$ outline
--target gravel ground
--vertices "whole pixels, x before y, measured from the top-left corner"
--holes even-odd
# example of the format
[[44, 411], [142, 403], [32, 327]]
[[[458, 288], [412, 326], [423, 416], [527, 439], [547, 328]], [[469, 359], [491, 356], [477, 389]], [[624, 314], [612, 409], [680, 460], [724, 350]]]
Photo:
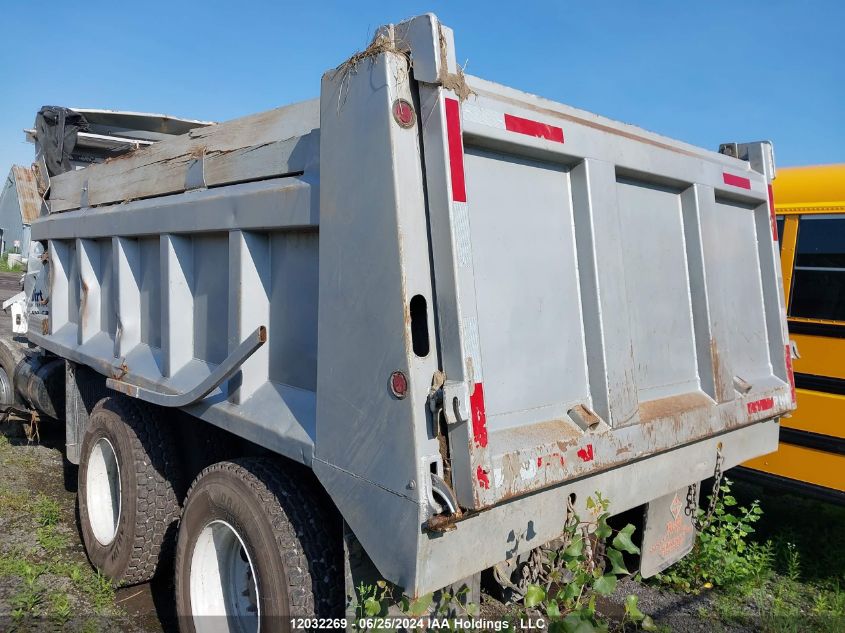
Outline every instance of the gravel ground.
[[748, 628], [720, 621], [716, 615], [717, 610], [712, 592], [697, 595], [677, 593], [646, 584], [636, 582], [630, 579], [626, 579], [619, 582], [613, 594], [599, 603], [599, 609], [608, 616], [618, 621], [624, 613], [624, 600], [627, 595], [634, 594], [638, 596], [638, 606], [641, 611], [651, 617], [658, 626], [666, 627], [669, 631], [681, 633], [710, 633], [714, 631], [723, 631], [727, 633], [752, 633], [758, 629]]

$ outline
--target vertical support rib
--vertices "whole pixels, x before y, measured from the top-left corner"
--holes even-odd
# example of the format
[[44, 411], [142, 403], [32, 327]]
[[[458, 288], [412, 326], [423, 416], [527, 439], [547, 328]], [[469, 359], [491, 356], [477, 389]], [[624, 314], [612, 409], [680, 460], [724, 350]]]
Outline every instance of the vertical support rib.
[[786, 359], [783, 352], [784, 346], [782, 331], [784, 305], [781, 299], [783, 286], [779, 259], [778, 242], [772, 238], [771, 219], [768, 204], [762, 204], [755, 208], [754, 213], [761, 281], [763, 292], [764, 313], [769, 345], [769, 352], [773, 373], [782, 380], [788, 381]]
[[624, 261], [620, 247], [625, 237], [621, 235], [618, 207], [615, 167], [611, 163], [588, 159], [571, 169], [573, 208], [582, 297], [590, 386], [595, 410], [614, 427], [624, 427], [639, 421], [637, 388], [634, 371], [633, 346], [630, 333]]
[[76, 247], [77, 267], [80, 277], [80, 295], [78, 329], [78, 343], [83, 345], [102, 330], [101, 318], [102, 312], [101, 308], [100, 253], [99, 245], [96, 241], [89, 239], [76, 239]]
[[681, 204], [693, 319], [697, 365], [701, 389], [716, 400], [716, 390], [714, 378], [713, 356], [711, 352], [711, 324], [709, 302], [700, 220], [701, 206], [698, 199], [701, 194], [700, 185], [692, 185], [681, 193]]
[[49, 253], [50, 271], [49, 305], [50, 311], [50, 334], [54, 334], [69, 322], [69, 281], [68, 274], [70, 267], [69, 257], [70, 251], [67, 243], [59, 240], [50, 240], [48, 248]]
[[[268, 234], [242, 231], [230, 231], [229, 236], [229, 337], [229, 350], [230, 354], [255, 328], [270, 323], [270, 247]], [[260, 347], [242, 366], [241, 370], [230, 379], [228, 397], [231, 402], [237, 404], [246, 400], [268, 379], [269, 367], [269, 345]]]
[[162, 278], [161, 309], [163, 364], [162, 370], [165, 377], [171, 377], [190, 361], [194, 354], [194, 301], [192, 288], [193, 284], [193, 243], [191, 237], [163, 234], [160, 241], [160, 263]]
[[138, 273], [140, 266], [140, 254], [138, 241], [130, 238], [112, 237], [114, 272], [113, 276], [117, 286], [117, 314], [118, 322], [117, 335], [115, 339], [115, 357], [120, 358], [125, 356], [140, 343], [140, 323], [141, 305]]
[[[463, 235], [467, 240], [460, 239], [455, 233], [453, 218], [458, 215], [463, 219], [467, 218], [466, 204], [452, 201], [450, 153], [447, 140], [447, 129], [445, 109], [442, 105], [444, 92], [438, 87], [421, 84], [419, 88], [421, 102], [420, 111], [426, 113], [426, 122], [421, 131], [423, 141], [427, 192], [427, 204], [433, 268], [437, 297], [436, 306], [441, 367], [452, 382], [470, 381], [475, 378], [468, 373], [464, 351], [467, 347], [460, 289], [467, 267], [459, 265], [461, 261], [468, 263], [471, 259], [468, 248], [464, 250], [465, 256], [460, 257], [456, 244], [469, 244], [468, 229]], [[455, 435], [453, 441], [457, 443], [454, 452], [458, 459], [470, 449], [466, 440]]]
[[[720, 403], [735, 399], [735, 392], [733, 380], [734, 371], [729, 358], [719, 348], [719, 342], [729, 340], [726, 331], [730, 326], [732, 315], [726, 313], [727, 307], [718, 283], [718, 275], [712, 275], [708, 278], [705, 273], [707, 297], [708, 327], [707, 353], [710, 358], [711, 373], [713, 377], [713, 398]], [[716, 212], [715, 190], [711, 187], [698, 184], [693, 187], [702, 249], [703, 266], [706, 272], [708, 258], [718, 258], [720, 251], [718, 243], [720, 227], [715, 224]], [[699, 328], [696, 324], [696, 336]], [[702, 387], [704, 379], [702, 375]]]

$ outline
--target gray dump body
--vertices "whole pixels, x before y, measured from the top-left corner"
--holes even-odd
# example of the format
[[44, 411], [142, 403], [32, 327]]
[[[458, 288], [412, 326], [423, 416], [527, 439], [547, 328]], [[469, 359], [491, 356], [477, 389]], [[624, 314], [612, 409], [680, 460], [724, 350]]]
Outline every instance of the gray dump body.
[[[48, 241], [52, 269], [49, 318], [28, 328], [33, 343], [112, 378], [111, 387], [160, 404], [177, 404], [192, 414], [312, 468], [380, 572], [413, 595], [430, 591], [547, 542], [561, 533], [570, 499], [582, 513], [589, 494], [601, 490], [619, 513], [712, 475], [719, 445], [726, 468], [776, 448], [777, 417], [793, 407], [777, 249], [767, 199], [770, 164], [710, 152], [461, 73], [455, 62], [453, 33], [429, 15], [381, 30], [372, 48], [323, 78], [320, 99], [200, 130], [52, 180], [48, 214], [33, 224], [33, 239]], [[202, 390], [231, 368], [240, 369], [204, 398]], [[393, 372], [407, 377], [407, 396], [394, 395]]]

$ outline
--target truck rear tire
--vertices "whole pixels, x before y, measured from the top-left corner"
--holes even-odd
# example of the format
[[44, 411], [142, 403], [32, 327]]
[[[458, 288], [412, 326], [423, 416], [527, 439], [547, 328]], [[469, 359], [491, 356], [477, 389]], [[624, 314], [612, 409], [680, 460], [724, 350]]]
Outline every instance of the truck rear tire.
[[344, 603], [341, 524], [339, 518], [331, 516], [306, 478], [294, 478], [275, 462], [265, 458], [245, 458], [215, 464], [203, 470], [189, 490], [179, 530], [175, 568], [176, 607], [182, 633], [200, 632], [213, 628], [220, 615], [229, 616], [231, 630], [256, 631], [292, 631], [290, 617], [315, 617], [340, 618], [344, 612]]
[[0, 404], [5, 405], [11, 405], [16, 403], [15, 401], [14, 388], [7, 372], [4, 367], [0, 363]]
[[81, 531], [87, 554], [92, 564], [113, 581], [127, 585], [148, 581], [154, 576], [161, 562], [170, 560], [173, 551], [180, 508], [177, 492], [180, 480], [172, 434], [165, 424], [151, 415], [152, 411], [145, 406], [120, 395], [98, 401], [91, 413], [82, 444], [79, 477], [78, 501]]
[[8, 405], [21, 404], [22, 400], [15, 390], [14, 383], [15, 370], [19, 361], [23, 358], [23, 354], [19, 351], [15, 350], [13, 342], [5, 340], [0, 340], [0, 404]]

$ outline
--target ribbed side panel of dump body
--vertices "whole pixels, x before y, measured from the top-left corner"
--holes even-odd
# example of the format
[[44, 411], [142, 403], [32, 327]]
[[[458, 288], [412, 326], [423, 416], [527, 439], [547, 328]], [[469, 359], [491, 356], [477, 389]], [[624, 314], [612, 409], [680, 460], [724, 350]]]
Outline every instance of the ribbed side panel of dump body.
[[48, 245], [50, 269], [49, 315], [30, 325], [30, 338], [49, 351], [94, 368], [104, 375], [166, 394], [186, 393], [207, 378], [256, 328], [263, 326], [268, 333], [266, 343], [244, 362], [237, 373], [204, 398], [186, 407], [189, 412], [299, 461], [310, 462], [315, 434], [319, 245], [317, 209], [312, 206], [312, 187], [316, 182], [316, 172], [53, 214], [34, 223], [33, 234]]
[[190, 413], [298, 461], [310, 463], [315, 434], [317, 344], [319, 129], [319, 104], [311, 100], [196, 130], [101, 163], [51, 178], [46, 201], [49, 214], [34, 221], [31, 235], [48, 246], [50, 274], [47, 315], [32, 315], [28, 337], [48, 351], [93, 368], [108, 377], [165, 395], [186, 393], [205, 382], [258, 327], [266, 331], [266, 341], [225, 383], [183, 407]]
[[[240, 401], [248, 399], [267, 381], [313, 392], [316, 388], [316, 344], [318, 235], [311, 231], [234, 231], [148, 237], [123, 237], [107, 239], [50, 240], [49, 245], [57, 278], [53, 288], [52, 338], [94, 350], [98, 346], [125, 365], [128, 372], [131, 360], [138, 358], [137, 372], [141, 366], [154, 366], [163, 379], [172, 379], [171, 389], [195, 379], [201, 367], [219, 365], [228, 355], [230, 341], [237, 342], [256, 324], [267, 324], [274, 331], [265, 348], [245, 367], [238, 386], [230, 385], [228, 391]], [[67, 284], [64, 310], [57, 305], [63, 293], [58, 284]], [[237, 309], [230, 309], [230, 298], [237, 299]]]

